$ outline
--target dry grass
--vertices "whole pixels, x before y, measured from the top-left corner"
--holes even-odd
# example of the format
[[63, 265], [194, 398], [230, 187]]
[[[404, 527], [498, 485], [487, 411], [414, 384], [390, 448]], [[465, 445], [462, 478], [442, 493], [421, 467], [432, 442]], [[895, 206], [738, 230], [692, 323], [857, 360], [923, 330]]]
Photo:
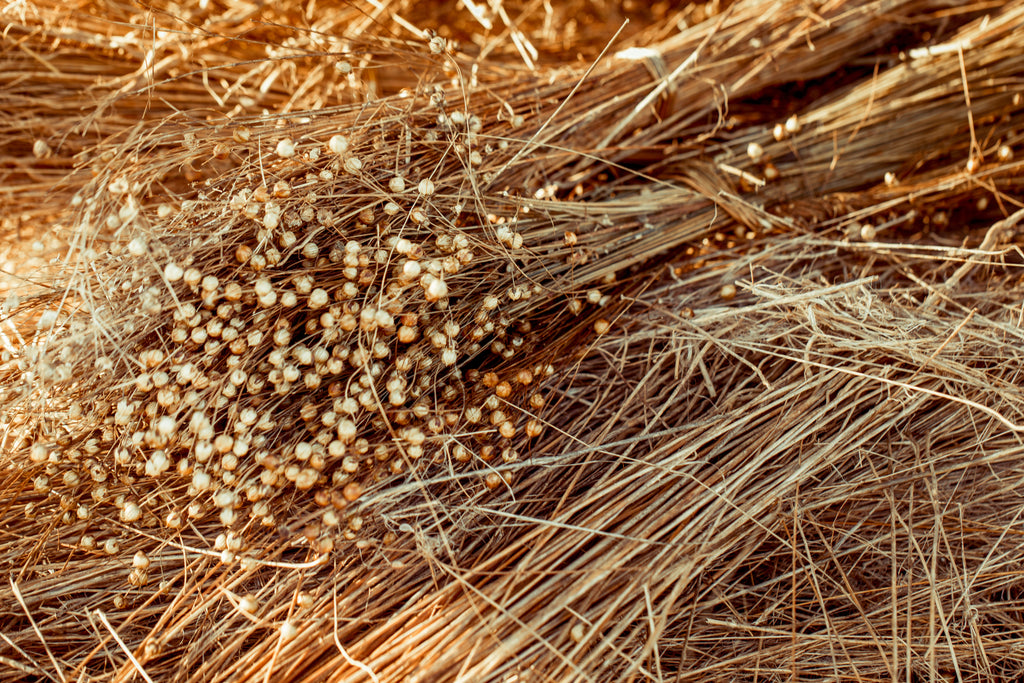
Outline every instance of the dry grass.
[[[40, 236], [34, 254], [60, 254], [5, 302], [0, 373], [0, 559], [11, 579], [0, 591], [0, 679], [233, 681], [1012, 680], [1024, 670], [1020, 584], [1023, 401], [1020, 392], [1020, 106], [1024, 4], [840, 1], [819, 6], [753, 1], [637, 11], [597, 3], [546, 11], [541, 3], [465, 3], [432, 17], [410, 2], [319, 11], [291, 5], [141, 12], [124, 4], [93, 15], [38, 3], [5, 8], [4, 71], [7, 230]], [[11, 247], [9, 261], [21, 277], [37, 266]], [[558, 38], [566, 24], [585, 50]], [[456, 42], [432, 40], [431, 25]]]

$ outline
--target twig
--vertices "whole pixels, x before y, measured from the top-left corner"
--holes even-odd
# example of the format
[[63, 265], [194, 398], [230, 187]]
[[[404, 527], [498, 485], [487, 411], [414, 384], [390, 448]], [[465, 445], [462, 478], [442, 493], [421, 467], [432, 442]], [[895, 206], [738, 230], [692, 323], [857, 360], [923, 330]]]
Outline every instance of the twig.
[[[1024, 209], [1021, 209], [1008, 217], [992, 225], [987, 231], [982, 241], [975, 250], [982, 253], [992, 251], [1000, 240], [1006, 238], [1006, 233], [1013, 230], [1024, 217]], [[978, 263], [974, 261], [967, 261], [958, 268], [946, 281], [941, 287], [937, 287], [935, 292], [929, 295], [921, 306], [924, 308], [933, 306], [939, 295], [937, 291], [950, 292], [956, 289], [960, 282]]]
[[26, 615], [33, 629], [43, 646], [52, 664], [57, 675], [61, 681], [66, 683], [66, 679], [62, 670], [34, 619], [23, 598], [19, 588], [13, 577], [9, 577], [9, 583], [16, 599]]
[[108, 620], [105, 614], [100, 610], [94, 610], [94, 613], [100, 620], [110, 633], [134, 667], [147, 683], [154, 683], [152, 678], [148, 675], [140, 663], [135, 657]]

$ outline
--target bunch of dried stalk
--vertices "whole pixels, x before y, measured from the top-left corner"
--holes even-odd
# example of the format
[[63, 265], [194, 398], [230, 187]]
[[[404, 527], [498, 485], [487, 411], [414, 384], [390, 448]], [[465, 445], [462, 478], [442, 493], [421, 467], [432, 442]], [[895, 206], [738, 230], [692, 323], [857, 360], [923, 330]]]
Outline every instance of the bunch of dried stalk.
[[[462, 3], [436, 33], [413, 7], [375, 3], [317, 15], [306, 6], [138, 10], [122, 5], [94, 17], [39, 3], [6, 8], [10, 113], [0, 130], [23, 155], [7, 177], [12, 230], [38, 230], [60, 257], [4, 302], [0, 399], [3, 410], [0, 558], [13, 577], [0, 591], [0, 656], [11, 680], [465, 680], [1004, 679], [1021, 672], [1018, 541], [1021, 398], [1015, 384], [1019, 345], [1020, 97], [1022, 2], [958, 7], [939, 1], [840, 0], [817, 7], [750, 0], [676, 12], [655, 6], [641, 29], [583, 25], [588, 58], [576, 63], [550, 32], [557, 17], [535, 5]], [[593, 4], [585, 9], [621, 17], [627, 9]]]

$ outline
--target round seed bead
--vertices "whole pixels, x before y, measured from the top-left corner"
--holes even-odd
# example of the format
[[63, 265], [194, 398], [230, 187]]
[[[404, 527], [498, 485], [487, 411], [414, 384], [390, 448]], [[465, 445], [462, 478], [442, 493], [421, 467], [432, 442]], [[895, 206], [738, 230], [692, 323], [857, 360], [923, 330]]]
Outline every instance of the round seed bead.
[[41, 463], [46, 462], [49, 456], [49, 452], [47, 448], [41, 444], [34, 444], [30, 452], [30, 458], [33, 463]]
[[420, 277], [422, 272], [422, 268], [419, 262], [411, 260], [404, 262], [401, 268], [400, 277], [402, 280], [409, 281], [413, 281]]
[[177, 263], [169, 262], [164, 269], [164, 274], [167, 280], [171, 282], [176, 282], [182, 279], [184, 275], [184, 270]]
[[323, 308], [329, 304], [330, 298], [327, 292], [324, 289], [318, 288], [312, 291], [309, 298], [309, 304], [311, 308], [316, 309]]
[[284, 138], [278, 142], [275, 150], [277, 155], [283, 158], [289, 158], [295, 155], [296, 149], [293, 141], [289, 138]]
[[137, 521], [141, 516], [141, 510], [137, 504], [129, 501], [123, 505], [119, 516], [121, 520], [126, 523], [131, 523]]
[[175, 433], [177, 428], [176, 422], [169, 416], [162, 416], [157, 422], [156, 426], [158, 433], [166, 437]]
[[755, 163], [759, 163], [762, 159], [764, 155], [764, 151], [762, 146], [755, 142], [750, 142], [747, 147], [747, 156]]
[[351, 443], [355, 438], [357, 434], [357, 429], [356, 424], [350, 419], [344, 418], [338, 421], [336, 428], [338, 439], [344, 443]]
[[132, 564], [134, 568], [142, 570], [148, 569], [151, 563], [149, 557], [141, 550], [135, 553]]
[[347, 138], [342, 135], [334, 135], [329, 140], [328, 147], [333, 154], [341, 154], [345, 152], [349, 149], [349, 143]]
[[308, 490], [314, 486], [319, 477], [319, 473], [315, 470], [310, 468], [305, 468], [300, 470], [295, 479], [295, 487], [300, 490]]
[[448, 288], [446, 283], [440, 278], [432, 277], [425, 289], [425, 298], [429, 301], [438, 301], [448, 296]]
[[349, 502], [355, 502], [362, 494], [362, 488], [357, 482], [351, 482], [344, 487], [342, 494], [345, 500]]
[[238, 606], [241, 611], [250, 614], [255, 613], [258, 609], [259, 605], [255, 596], [247, 595], [239, 600], [239, 604]]
[[270, 284], [270, 281], [265, 278], [259, 278], [253, 286], [253, 290], [256, 294], [257, 297], [262, 297], [273, 293], [273, 285]]

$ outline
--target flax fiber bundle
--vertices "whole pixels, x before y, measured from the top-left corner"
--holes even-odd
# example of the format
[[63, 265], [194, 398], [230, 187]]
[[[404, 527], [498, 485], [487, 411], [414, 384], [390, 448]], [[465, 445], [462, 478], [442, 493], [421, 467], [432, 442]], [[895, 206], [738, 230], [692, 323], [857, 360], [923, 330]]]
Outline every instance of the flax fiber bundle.
[[1021, 672], [1019, 585], [1021, 432], [1019, 279], [1021, 30], [1024, 2], [993, 6], [890, 0], [807, 4], [748, 1], [673, 12], [656, 6], [616, 36], [623, 7], [576, 7], [583, 61], [550, 28], [567, 17], [529, 5], [464, 3], [433, 18], [396, 3], [322, 12], [298, 6], [147, 10], [118, 5], [94, 16], [37, 3], [6, 8], [3, 136], [14, 153], [3, 198], [14, 234], [30, 229], [58, 259], [11, 286], [3, 311], [0, 556], [12, 580], [0, 588], [0, 680], [632, 680], [1007, 679]]

